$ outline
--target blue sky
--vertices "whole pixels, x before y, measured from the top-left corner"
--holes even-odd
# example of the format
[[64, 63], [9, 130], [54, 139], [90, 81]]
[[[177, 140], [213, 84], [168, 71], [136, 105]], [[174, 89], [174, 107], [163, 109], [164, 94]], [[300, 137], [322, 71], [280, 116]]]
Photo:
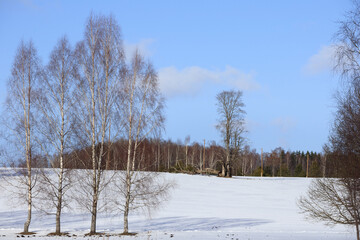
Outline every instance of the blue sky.
[[11, 72], [11, 67], [16, 50], [21, 39], [27, 40], [32, 39], [44, 63], [46, 63], [50, 52], [60, 37], [66, 34], [73, 45], [82, 38], [85, 22], [90, 13], [113, 14], [121, 26], [126, 52], [131, 53], [137, 46], [154, 64], [159, 73], [161, 91], [167, 98], [165, 139], [182, 140], [189, 134], [192, 141], [214, 140], [220, 143], [221, 139], [215, 127], [217, 118], [215, 95], [223, 90], [238, 89], [243, 91], [246, 115], [247, 140], [250, 145], [258, 150], [262, 147], [266, 152], [280, 146], [287, 150], [321, 151], [323, 145], [327, 140], [333, 117], [335, 102], [332, 96], [339, 85], [339, 78], [331, 72], [331, 61], [333, 37], [338, 28], [338, 22], [351, 7], [351, 1], [337, 0], [265, 1], [129, 1], [66, 1], [0, 0], [0, 101], [4, 102], [6, 94], [6, 84]]

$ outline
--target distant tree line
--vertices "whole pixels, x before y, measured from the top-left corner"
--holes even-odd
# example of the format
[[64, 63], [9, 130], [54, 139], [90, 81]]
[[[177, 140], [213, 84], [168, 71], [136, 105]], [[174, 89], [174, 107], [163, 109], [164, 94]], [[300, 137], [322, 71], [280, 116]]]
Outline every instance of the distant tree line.
[[[136, 158], [135, 169], [142, 171], [167, 172], [198, 173], [202, 172], [206, 173], [206, 169], [216, 170], [219, 174], [222, 170], [222, 165], [223, 161], [226, 157], [226, 150], [222, 145], [218, 144], [214, 141], [207, 142], [204, 149], [204, 143], [195, 142], [188, 144], [190, 137], [187, 137], [184, 141], [178, 140], [175, 142], [171, 140], [165, 140], [156, 138], [152, 139], [146, 139], [139, 144]], [[271, 151], [263, 153], [263, 176], [268, 177], [339, 177], [347, 174], [343, 169], [348, 169], [347, 163], [342, 157], [335, 153], [328, 152], [324, 153], [285, 150], [279, 147]], [[261, 154], [246, 144], [237, 155], [233, 157], [232, 169], [233, 175], [240, 176], [260, 176], [261, 170]], [[115, 142], [103, 144], [106, 154], [102, 163], [102, 168], [108, 170], [126, 170], [127, 144], [127, 139], [120, 139]], [[78, 149], [64, 155], [64, 167], [72, 169], [91, 169], [91, 163], [88, 152], [90, 147], [82, 149]], [[34, 165], [40, 167], [59, 166], [58, 157], [54, 156], [51, 163], [47, 162], [47, 158], [43, 156], [34, 156]], [[25, 166], [25, 161], [18, 166]]]

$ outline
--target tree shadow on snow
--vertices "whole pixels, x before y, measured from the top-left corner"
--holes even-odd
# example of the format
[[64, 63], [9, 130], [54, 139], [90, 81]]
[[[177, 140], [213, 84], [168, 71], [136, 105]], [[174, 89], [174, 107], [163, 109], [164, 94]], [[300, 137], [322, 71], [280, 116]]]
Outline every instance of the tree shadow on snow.
[[141, 229], [141, 231], [152, 231], [156, 230], [161, 231], [214, 231], [221, 229], [241, 227], [250, 227], [257, 226], [273, 222], [269, 220], [263, 219], [256, 219], [236, 218], [232, 219], [212, 218], [197, 218], [175, 217], [170, 217], [166, 218], [162, 218], [154, 219], [149, 220], [144, 223], [144, 221], [132, 222], [131, 224], [132, 228]]

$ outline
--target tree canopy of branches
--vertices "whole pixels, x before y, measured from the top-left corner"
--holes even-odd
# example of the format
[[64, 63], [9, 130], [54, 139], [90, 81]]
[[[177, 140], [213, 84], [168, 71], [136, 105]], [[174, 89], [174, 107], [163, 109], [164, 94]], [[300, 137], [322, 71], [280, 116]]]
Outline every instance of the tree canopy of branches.
[[360, 33], [360, 1], [354, 0], [353, 3], [353, 9], [345, 14], [345, 20], [340, 22], [340, 26], [336, 35], [336, 39], [338, 42], [335, 46], [336, 50], [334, 58], [335, 58], [335, 71], [339, 73], [348, 80], [353, 81], [359, 81], [360, 73]]
[[344, 20], [340, 22], [340, 27], [336, 35], [336, 39], [340, 42], [336, 45], [335, 64], [335, 69], [345, 80], [342, 91], [339, 91], [337, 95], [337, 111], [334, 124], [330, 138], [330, 149], [334, 152], [345, 154], [345, 155], [350, 154], [360, 156], [360, 138], [358, 133], [360, 129], [360, 27], [360, 1], [353, 1], [353, 9], [346, 14]]
[[217, 109], [219, 120], [217, 128], [220, 132], [222, 136], [225, 147], [225, 158], [223, 162], [222, 171], [222, 177], [231, 177], [231, 163], [234, 157], [238, 156], [240, 150], [243, 144], [244, 140], [243, 134], [244, 130], [244, 104], [242, 100], [242, 91], [224, 91], [220, 93], [216, 96], [217, 102]]
[[337, 93], [337, 110], [330, 138], [329, 149], [338, 158], [347, 164], [341, 164], [339, 176], [344, 177], [345, 173], [347, 177], [360, 178], [360, 139], [359, 135], [360, 127], [360, 43], [360, 1], [354, 1], [354, 9], [346, 14], [346, 19], [340, 23], [340, 28], [336, 35], [339, 42], [336, 48], [336, 61], [335, 70], [340, 73], [344, 80], [343, 88]]

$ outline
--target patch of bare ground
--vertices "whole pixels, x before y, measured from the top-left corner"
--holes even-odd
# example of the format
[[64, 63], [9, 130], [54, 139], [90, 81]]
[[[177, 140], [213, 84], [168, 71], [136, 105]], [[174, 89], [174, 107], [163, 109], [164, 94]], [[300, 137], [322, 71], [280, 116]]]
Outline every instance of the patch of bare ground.
[[128, 233], [122, 233], [118, 235], [120, 236], [136, 236], [137, 234], [138, 233], [134, 233], [126, 232]]
[[46, 235], [49, 236], [65, 236], [70, 237], [70, 234], [67, 232], [61, 232], [59, 233], [53, 232]]
[[83, 236], [92, 236], [107, 237], [112, 235], [110, 234], [109, 234], [101, 232], [97, 232], [95, 233], [87, 233]]

